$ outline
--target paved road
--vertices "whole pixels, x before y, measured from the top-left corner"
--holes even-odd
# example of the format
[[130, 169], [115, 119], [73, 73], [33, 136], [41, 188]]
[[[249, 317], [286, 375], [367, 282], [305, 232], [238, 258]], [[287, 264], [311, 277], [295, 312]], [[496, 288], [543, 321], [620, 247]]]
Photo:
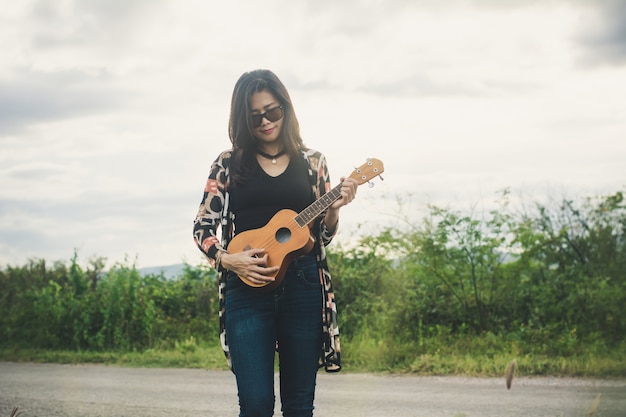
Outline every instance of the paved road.
[[[567, 417], [588, 416], [595, 400], [600, 393], [599, 404], [594, 415], [598, 417], [626, 417], [626, 380], [610, 381], [546, 378], [519, 378], [514, 380], [511, 390], [507, 390], [503, 379], [486, 379], [446, 377], [381, 376], [343, 373], [334, 375], [319, 373], [315, 417], [339, 416], [344, 417], [508, 417], [548, 417]], [[23, 413], [20, 417], [113, 417], [201, 416], [205, 417], [234, 416], [238, 415], [234, 378], [230, 372], [186, 369], [136, 369], [91, 365], [24, 364], [0, 362], [0, 417], [9, 417], [14, 406], [18, 406]]]

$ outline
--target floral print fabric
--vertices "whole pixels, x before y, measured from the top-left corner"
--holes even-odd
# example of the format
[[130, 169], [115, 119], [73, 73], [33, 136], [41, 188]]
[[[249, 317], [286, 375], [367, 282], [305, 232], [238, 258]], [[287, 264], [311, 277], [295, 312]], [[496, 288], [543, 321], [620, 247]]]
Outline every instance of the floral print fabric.
[[[232, 150], [221, 152], [212, 165], [198, 212], [194, 222], [193, 234], [196, 244], [208, 259], [212, 266], [218, 269], [219, 277], [218, 285], [220, 308], [219, 314], [220, 324], [220, 341], [227, 360], [230, 367], [230, 359], [227, 335], [225, 329], [225, 311], [224, 306], [226, 271], [214, 262], [218, 251], [227, 247], [234, 234], [234, 214], [229, 208], [229, 195], [228, 191], [229, 175], [229, 164]], [[323, 306], [322, 317], [323, 343], [321, 347], [319, 365], [325, 367], [327, 372], [338, 372], [341, 368], [339, 332], [337, 321], [337, 313], [331, 277], [327, 264], [325, 248], [332, 240], [335, 230], [329, 231], [321, 217], [312, 227], [312, 232], [316, 241], [315, 251], [322, 288]], [[320, 152], [310, 149], [300, 151], [309, 168], [308, 173], [313, 194], [317, 200], [330, 189], [330, 178], [325, 158]], [[221, 228], [221, 239], [217, 235], [218, 228]]]

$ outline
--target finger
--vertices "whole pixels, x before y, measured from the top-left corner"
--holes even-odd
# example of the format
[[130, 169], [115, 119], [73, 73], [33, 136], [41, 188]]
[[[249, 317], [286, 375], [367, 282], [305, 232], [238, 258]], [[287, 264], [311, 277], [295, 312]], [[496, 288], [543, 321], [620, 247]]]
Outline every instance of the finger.
[[349, 202], [353, 200], [355, 195], [355, 192], [353, 188], [349, 185], [348, 185], [342, 188], [342, 197], [346, 200], [344, 201]]
[[273, 266], [275, 267], [271, 267], [267, 266], [267, 265], [269, 261], [269, 257], [267, 253], [266, 252], [263, 256], [259, 257], [258, 254], [256, 258], [254, 258], [255, 264], [257, 267], [258, 272], [262, 274], [266, 274], [268, 272], [273, 272], [279, 267]]
[[252, 266], [248, 268], [239, 275], [243, 277], [247, 280], [252, 282], [256, 284], [260, 284], [265, 283], [272, 279], [272, 277], [269, 277], [256, 271], [260, 268]]
[[256, 267], [256, 272], [262, 275], [270, 275], [275, 273], [279, 268], [279, 266], [267, 266], [267, 255], [263, 258], [263, 262]]
[[262, 248], [252, 248], [247, 251], [247, 254], [252, 257], [259, 258], [263, 257], [259, 255], [265, 254], [265, 250]]
[[246, 280], [254, 284], [258, 285], [262, 285], [267, 283], [268, 281], [260, 279], [255, 276], [254, 276], [251, 275], [246, 277]]
[[355, 194], [358, 188], [358, 182], [354, 179], [350, 178], [346, 185], [347, 185], [350, 190]]
[[276, 279], [273, 277], [275, 276], [262, 274], [263, 273], [252, 272], [250, 275], [251, 278], [253, 278], [255, 282], [259, 283], [263, 283], [272, 282]]

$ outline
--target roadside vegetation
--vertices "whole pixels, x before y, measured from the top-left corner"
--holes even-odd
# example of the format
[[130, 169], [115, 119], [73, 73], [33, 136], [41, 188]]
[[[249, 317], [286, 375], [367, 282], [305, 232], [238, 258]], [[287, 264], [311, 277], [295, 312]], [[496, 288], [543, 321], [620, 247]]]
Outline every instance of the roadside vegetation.
[[[548, 203], [524, 202], [524, 207], [512, 207], [506, 190], [499, 195], [498, 207], [488, 212], [468, 213], [432, 205], [419, 220], [400, 214], [400, 223], [365, 237], [352, 247], [331, 247], [330, 258], [339, 307], [344, 369], [349, 372], [391, 372], [430, 375], [458, 375], [501, 376], [509, 362], [516, 360], [518, 375], [626, 377], [626, 205], [623, 192], [577, 200], [565, 199]], [[4, 266], [0, 271], [0, 360], [114, 364], [129, 366], [227, 368], [218, 343], [218, 306], [215, 271], [206, 266], [187, 266], [175, 280], [159, 275], [141, 275], [133, 265], [121, 264], [105, 269], [106, 259], [93, 259], [81, 268], [76, 253], [68, 263], [33, 260], [22, 266]]]

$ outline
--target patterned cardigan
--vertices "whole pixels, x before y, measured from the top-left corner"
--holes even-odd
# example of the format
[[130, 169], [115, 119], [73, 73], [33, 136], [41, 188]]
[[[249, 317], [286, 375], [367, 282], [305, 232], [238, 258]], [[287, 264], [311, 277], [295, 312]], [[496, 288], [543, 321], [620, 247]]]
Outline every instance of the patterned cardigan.
[[[233, 237], [234, 214], [229, 208], [229, 163], [232, 149], [221, 153], [212, 165], [198, 213], [195, 219], [193, 231], [195, 242], [213, 267], [217, 268], [219, 273], [220, 341], [229, 366], [232, 369], [225, 327], [225, 310], [224, 305], [226, 272], [220, 265], [216, 265], [215, 258], [218, 250], [225, 248]], [[326, 372], [337, 372], [341, 369], [340, 346], [336, 307], [331, 277], [327, 264], [325, 248], [331, 241], [335, 231], [329, 231], [322, 218], [314, 223], [312, 232], [316, 242], [315, 249], [322, 290], [320, 294], [324, 301], [322, 314], [323, 340], [320, 352], [319, 367], [325, 367]], [[313, 194], [316, 199], [330, 190], [330, 178], [325, 158], [320, 152], [310, 149], [300, 151], [309, 168], [308, 173]], [[222, 230], [221, 241], [217, 236], [217, 230], [220, 225]]]

